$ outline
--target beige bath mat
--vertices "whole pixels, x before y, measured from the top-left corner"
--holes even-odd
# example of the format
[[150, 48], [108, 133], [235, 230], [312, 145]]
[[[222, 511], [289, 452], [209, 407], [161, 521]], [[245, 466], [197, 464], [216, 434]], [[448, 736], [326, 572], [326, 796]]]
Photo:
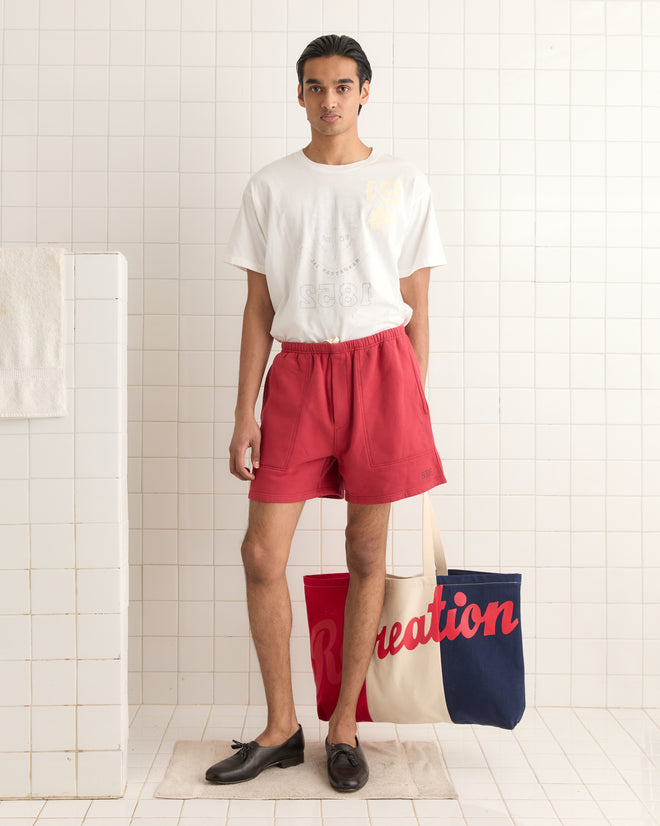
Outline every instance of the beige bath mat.
[[205, 782], [206, 768], [232, 754], [230, 742], [177, 741], [174, 747], [173, 754], [165, 776], [155, 793], [158, 798], [258, 799], [265, 800], [292, 799], [344, 799], [348, 798], [377, 799], [436, 799], [457, 798], [456, 793], [447, 774], [439, 748], [435, 742], [409, 742], [387, 741], [362, 744], [370, 769], [370, 781], [360, 791], [348, 794], [337, 793], [328, 785], [324, 742], [307, 742], [305, 749], [305, 763], [283, 770], [278, 767], [267, 769], [252, 781], [229, 785], [216, 785]]

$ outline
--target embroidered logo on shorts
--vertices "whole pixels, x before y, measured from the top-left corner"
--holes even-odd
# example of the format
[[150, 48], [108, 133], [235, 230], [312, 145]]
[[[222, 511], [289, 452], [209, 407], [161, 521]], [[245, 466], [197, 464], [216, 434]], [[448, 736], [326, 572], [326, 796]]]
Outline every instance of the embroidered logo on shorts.
[[421, 477], [423, 480], [432, 476], [433, 472], [432, 468], [430, 468], [422, 472]]

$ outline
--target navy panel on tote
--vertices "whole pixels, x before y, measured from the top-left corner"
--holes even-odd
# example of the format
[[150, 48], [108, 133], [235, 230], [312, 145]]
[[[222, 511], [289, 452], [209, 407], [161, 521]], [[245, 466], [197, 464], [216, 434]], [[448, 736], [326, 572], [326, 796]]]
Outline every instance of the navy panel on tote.
[[434, 606], [434, 623], [438, 622], [444, 689], [450, 717], [454, 723], [475, 723], [511, 729], [520, 721], [525, 708], [524, 668], [520, 614], [521, 575], [478, 572], [450, 569], [447, 576], [438, 576]]

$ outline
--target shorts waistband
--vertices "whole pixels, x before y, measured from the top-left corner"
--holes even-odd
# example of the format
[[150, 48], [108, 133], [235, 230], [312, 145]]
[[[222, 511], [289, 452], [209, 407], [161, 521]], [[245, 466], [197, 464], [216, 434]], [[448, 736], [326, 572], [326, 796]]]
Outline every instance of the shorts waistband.
[[363, 338], [334, 343], [326, 342], [282, 342], [281, 347], [282, 352], [289, 352], [327, 354], [338, 353], [367, 348], [378, 344], [384, 341], [398, 338], [405, 335], [405, 327], [402, 325], [397, 327], [388, 329]]

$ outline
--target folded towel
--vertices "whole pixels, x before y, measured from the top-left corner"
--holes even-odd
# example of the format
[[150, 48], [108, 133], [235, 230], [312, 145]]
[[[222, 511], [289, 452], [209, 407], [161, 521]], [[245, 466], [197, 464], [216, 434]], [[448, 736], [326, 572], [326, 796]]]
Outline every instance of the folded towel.
[[43, 247], [0, 248], [0, 418], [50, 417], [66, 415], [66, 403], [63, 336], [64, 302], [63, 275], [63, 249]]

